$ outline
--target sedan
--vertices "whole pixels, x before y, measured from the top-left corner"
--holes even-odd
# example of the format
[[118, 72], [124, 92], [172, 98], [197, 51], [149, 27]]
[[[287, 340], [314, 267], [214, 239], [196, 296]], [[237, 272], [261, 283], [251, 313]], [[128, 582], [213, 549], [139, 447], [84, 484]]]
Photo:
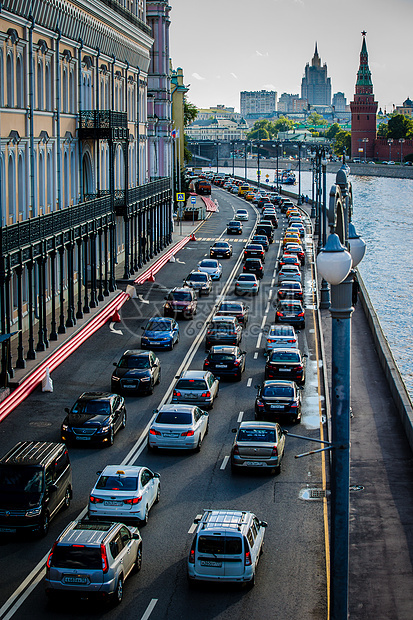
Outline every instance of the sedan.
[[242, 422], [238, 429], [233, 429], [236, 435], [231, 451], [231, 469], [233, 473], [239, 468], [252, 468], [269, 469], [279, 474], [281, 470], [281, 462], [284, 454], [285, 444], [285, 434], [278, 423], [264, 422]]
[[65, 408], [67, 415], [62, 423], [61, 432], [61, 438], [63, 442], [70, 443], [77, 443], [81, 442], [92, 443], [99, 443], [108, 446], [113, 445], [116, 432], [126, 427], [126, 419], [127, 419], [125, 403], [123, 397], [114, 394], [102, 392], [85, 392], [80, 396], [71, 409]]
[[267, 252], [269, 248], [269, 244], [268, 239], [265, 235], [254, 235], [251, 241], [252, 244], [258, 244], [262, 246], [266, 252]]
[[300, 329], [305, 329], [305, 314], [304, 309], [300, 301], [290, 300], [282, 300], [277, 304], [275, 316], [275, 321], [281, 323], [286, 323], [294, 326]]
[[197, 406], [181, 404], [166, 404], [156, 411], [156, 416], [148, 432], [148, 449], [151, 450], [159, 448], [200, 450], [203, 440], [209, 429], [209, 417], [207, 412], [202, 410]]
[[240, 301], [222, 301], [215, 316], [235, 316], [239, 322], [245, 327], [248, 320], [248, 314], [249, 308], [244, 302]]
[[258, 244], [247, 244], [244, 249], [243, 257], [243, 261], [244, 260], [248, 258], [256, 258], [260, 259], [264, 264], [265, 262], [265, 251], [262, 245]]
[[301, 245], [296, 243], [288, 243], [284, 248], [284, 253], [287, 254], [295, 254], [298, 258], [300, 261], [301, 265], [305, 265], [305, 254], [303, 249]]
[[191, 288], [197, 292], [199, 296], [204, 295], [209, 295], [211, 291], [212, 287], [212, 281], [210, 276], [208, 273], [201, 271], [192, 271], [186, 278], [183, 282], [184, 286]]
[[297, 255], [295, 254], [288, 254], [284, 253], [280, 258], [278, 262], [278, 269], [280, 269], [285, 265], [289, 264], [290, 265], [295, 265], [299, 267], [301, 263]]
[[207, 327], [205, 347], [207, 351], [212, 346], [216, 344], [222, 344], [238, 346], [241, 342], [243, 330], [237, 319], [233, 316], [214, 316], [212, 320]]
[[298, 383], [303, 384], [305, 381], [305, 367], [304, 358], [307, 355], [302, 355], [299, 349], [279, 349], [275, 349], [268, 355], [265, 368], [265, 379], [271, 379], [284, 378], [293, 380]]
[[229, 377], [234, 378], [238, 381], [241, 381], [242, 374], [245, 370], [245, 366], [246, 352], [235, 346], [231, 346], [215, 345], [217, 346], [212, 346], [204, 362], [203, 368], [212, 372], [215, 376], [222, 377]]
[[289, 228], [294, 229], [296, 229], [299, 233], [301, 238], [305, 236], [305, 228], [303, 224], [298, 222], [290, 222], [289, 224]]
[[298, 338], [293, 326], [289, 325], [278, 325], [272, 324], [269, 329], [266, 340], [265, 349], [266, 354], [267, 354], [274, 349], [279, 348], [298, 348]]
[[243, 227], [241, 222], [239, 221], [232, 221], [227, 224], [227, 234], [237, 234], [241, 235], [243, 231]]
[[198, 270], [209, 274], [212, 280], [219, 280], [222, 275], [222, 265], [215, 259], [204, 259], [198, 263]]
[[232, 194], [234, 194], [238, 195], [238, 186], [233, 186], [235, 187], [232, 187], [230, 191], [231, 191]]
[[89, 496], [88, 517], [94, 520], [102, 519], [125, 523], [129, 521], [133, 524], [147, 524], [149, 511], [153, 504], [158, 503], [160, 498], [160, 474], [156, 473], [145, 467], [139, 466], [130, 466], [108, 465], [102, 472], [98, 472], [99, 477]]
[[164, 348], [172, 350], [175, 344], [179, 343], [179, 327], [177, 322], [173, 319], [155, 317], [150, 319], [146, 326], [142, 326], [143, 333], [141, 337], [141, 348]]
[[173, 403], [189, 403], [198, 405], [205, 409], [212, 409], [214, 404], [215, 398], [217, 398], [219, 390], [219, 380], [208, 370], [196, 371], [198, 370], [186, 370], [178, 379], [173, 391], [172, 400]]
[[235, 284], [235, 294], [241, 294], [248, 293], [252, 295], [258, 295], [259, 289], [259, 283], [255, 274], [246, 273], [248, 274], [240, 274]]
[[297, 423], [301, 421], [301, 392], [294, 381], [286, 380], [267, 380], [260, 386], [255, 386], [258, 390], [255, 402], [255, 416], [256, 420], [269, 419], [277, 419], [281, 417], [287, 416]]
[[261, 260], [257, 258], [247, 258], [243, 265], [243, 273], [252, 273], [256, 275], [258, 279], [262, 279], [264, 274], [264, 269]]
[[112, 364], [116, 367], [111, 378], [111, 387], [112, 391], [117, 393], [121, 391], [153, 394], [154, 386], [160, 382], [161, 374], [161, 368], [160, 361], [152, 351], [134, 350], [126, 350], [119, 361]]
[[284, 265], [278, 273], [277, 280], [277, 286], [281, 285], [282, 282], [286, 280], [299, 282], [301, 284], [302, 279], [301, 272], [298, 266], [294, 265]]
[[249, 219], [249, 215], [247, 210], [245, 209], [238, 209], [235, 214], [235, 220], [242, 221], [248, 221]]
[[210, 257], [212, 258], [216, 257], [229, 258], [232, 256], [233, 251], [232, 246], [227, 242], [217, 242], [212, 246], [210, 248]]
[[301, 283], [296, 281], [290, 280], [283, 280], [279, 286], [277, 292], [277, 296], [278, 300], [285, 299], [294, 299], [303, 300], [303, 292], [302, 288]]

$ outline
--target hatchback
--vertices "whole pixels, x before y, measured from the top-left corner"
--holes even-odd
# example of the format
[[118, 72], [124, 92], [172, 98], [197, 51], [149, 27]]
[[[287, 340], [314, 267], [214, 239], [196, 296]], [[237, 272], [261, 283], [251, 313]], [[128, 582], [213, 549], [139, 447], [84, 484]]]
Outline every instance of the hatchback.
[[208, 370], [199, 371], [195, 370], [186, 370], [178, 379], [173, 390], [172, 401], [174, 403], [196, 404], [200, 406], [204, 409], [212, 409], [216, 398], [218, 397], [219, 387], [219, 380]]
[[230, 258], [233, 252], [232, 246], [227, 242], [217, 242], [212, 246], [210, 248], [210, 256], [211, 258], [215, 257]]
[[208, 355], [204, 361], [204, 370], [208, 370], [212, 372], [215, 377], [232, 377], [239, 381], [242, 379], [242, 374], [245, 370], [245, 366], [246, 352], [235, 346], [215, 345], [210, 348]]
[[301, 284], [302, 278], [301, 272], [299, 267], [295, 265], [287, 264], [282, 266], [277, 276], [277, 285], [280, 286], [284, 280], [291, 281], [295, 281]]
[[205, 347], [208, 351], [210, 347], [216, 344], [224, 344], [238, 346], [242, 339], [242, 334], [243, 330], [236, 317], [232, 316], [217, 316], [215, 315], [207, 327]]
[[241, 423], [238, 429], [233, 429], [236, 435], [231, 451], [231, 469], [233, 473], [239, 469], [250, 468], [270, 469], [276, 473], [280, 473], [285, 444], [285, 436], [279, 424], [268, 422], [254, 422], [246, 421]]
[[265, 379], [271, 379], [284, 378], [293, 380], [298, 383], [303, 384], [305, 381], [305, 368], [304, 357], [298, 349], [286, 349], [276, 348], [268, 355], [265, 367]]
[[267, 355], [271, 350], [279, 348], [298, 348], [298, 338], [293, 326], [287, 325], [278, 325], [272, 324], [269, 329], [266, 340], [265, 349]]
[[154, 386], [160, 382], [161, 374], [161, 367], [159, 358], [151, 351], [138, 350], [126, 350], [120, 360], [112, 364], [116, 367], [111, 378], [111, 390], [117, 393], [122, 391], [127, 392], [141, 392], [153, 394]]
[[294, 299], [303, 300], [303, 292], [302, 288], [301, 283], [296, 281], [290, 280], [283, 280], [280, 284], [277, 291], [277, 300], [284, 299]]
[[258, 258], [246, 258], [246, 259], [243, 265], [243, 273], [251, 273], [256, 274], [257, 278], [262, 279], [264, 274], [264, 269], [261, 260]]
[[184, 286], [191, 288], [196, 291], [200, 295], [207, 295], [211, 292], [212, 286], [212, 282], [211, 278], [209, 274], [203, 271], [192, 271], [186, 278], [183, 282]]
[[269, 211], [271, 210], [264, 210], [263, 213], [263, 217], [265, 220], [269, 220], [271, 221], [274, 228], [278, 228], [278, 220], [276, 215], [275, 210]]
[[154, 317], [149, 320], [146, 326], [142, 326], [143, 333], [141, 337], [141, 348], [162, 348], [172, 350], [175, 345], [179, 342], [179, 327], [177, 322], [173, 319]]
[[67, 443], [97, 443], [109, 446], [113, 445], [115, 434], [126, 426], [127, 414], [124, 399], [120, 395], [102, 392], [84, 392], [77, 400], [71, 409], [65, 408], [66, 415], [61, 427], [61, 439]]
[[129, 466], [107, 465], [102, 472], [97, 472], [99, 477], [89, 496], [88, 512], [89, 518], [95, 520], [100, 519], [130, 523], [134, 525], [147, 523], [150, 509], [152, 505], [159, 502], [160, 496], [160, 475], [143, 466]]
[[235, 285], [234, 293], [237, 295], [241, 294], [248, 293], [252, 295], [258, 295], [259, 289], [259, 283], [255, 274], [247, 273], [245, 274], [243, 273], [238, 276], [237, 282], [236, 280]]
[[209, 418], [208, 413], [193, 405], [177, 404], [167, 404], [161, 406], [148, 432], [148, 449], [151, 450], [159, 448], [172, 449], [181, 449], [200, 450], [203, 440], [208, 432]]
[[245, 326], [248, 321], [249, 307], [242, 301], [222, 301], [215, 315], [216, 316], [234, 316], [237, 318], [238, 322]]
[[255, 386], [258, 391], [255, 402], [255, 416], [256, 420], [270, 419], [271, 420], [283, 417], [289, 417], [293, 422], [298, 423], [301, 419], [301, 388], [298, 388], [294, 381], [286, 380], [266, 380], [262, 385]]
[[204, 259], [198, 263], [198, 270], [209, 274], [212, 280], [219, 280], [222, 275], [222, 265], [215, 259]]
[[282, 300], [276, 305], [275, 321], [281, 323], [286, 323], [294, 326], [300, 329], [305, 329], [305, 314], [304, 309], [300, 301], [292, 300]]
[[232, 221], [227, 224], [227, 234], [237, 234], [241, 235], [243, 230], [242, 223], [239, 221]]

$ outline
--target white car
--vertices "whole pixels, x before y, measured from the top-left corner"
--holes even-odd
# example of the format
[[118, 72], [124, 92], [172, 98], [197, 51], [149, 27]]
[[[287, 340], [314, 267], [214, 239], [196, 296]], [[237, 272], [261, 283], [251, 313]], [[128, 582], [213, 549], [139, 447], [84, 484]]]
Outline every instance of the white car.
[[298, 348], [298, 338], [293, 326], [285, 325], [276, 325], [274, 324], [270, 326], [266, 339], [265, 348], [265, 354], [267, 354], [275, 348]]
[[244, 274], [240, 274], [235, 284], [235, 294], [249, 293], [253, 295], [258, 295], [259, 289], [259, 282], [255, 274], [249, 273]]
[[153, 472], [148, 467], [136, 466], [107, 465], [101, 473], [90, 494], [88, 508], [88, 514], [91, 519], [103, 519], [122, 522], [131, 521], [135, 526], [137, 521], [147, 523], [150, 509], [154, 503], [158, 503], [160, 498], [160, 474]]
[[204, 259], [198, 263], [198, 270], [209, 274], [212, 280], [219, 280], [222, 275], [222, 264], [218, 260], [214, 259]]
[[249, 219], [248, 211], [245, 209], [238, 209], [235, 214], [235, 220], [242, 221], [248, 221]]
[[278, 273], [278, 277], [277, 284], [280, 285], [283, 281], [287, 280], [296, 281], [301, 283], [302, 280], [300, 268], [295, 265], [286, 264], [282, 266], [282, 267]]
[[148, 434], [148, 449], [151, 450], [159, 448], [200, 450], [204, 437], [208, 433], [209, 421], [208, 413], [196, 406], [180, 404], [165, 404], [157, 411], [157, 415], [150, 428]]

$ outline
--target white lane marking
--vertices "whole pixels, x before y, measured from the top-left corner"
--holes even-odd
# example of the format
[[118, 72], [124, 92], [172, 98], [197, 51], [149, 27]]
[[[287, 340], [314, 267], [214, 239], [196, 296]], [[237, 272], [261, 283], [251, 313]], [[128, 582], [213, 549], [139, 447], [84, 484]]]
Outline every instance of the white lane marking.
[[176, 262], [180, 264], [186, 264], [186, 262], [184, 261], [182, 261], [178, 258], [176, 258]]
[[269, 301], [272, 297], [273, 291], [274, 290], [270, 289], [268, 295], [268, 296]]
[[261, 325], [261, 329], [263, 329], [265, 325], [267, 317], [267, 316], [264, 315], [262, 321]]
[[229, 460], [229, 456], [225, 456], [222, 463], [220, 467], [221, 470], [224, 470], [225, 469], [227, 464]]
[[308, 333], [315, 333], [315, 329], [310, 329], [309, 328]]
[[274, 287], [275, 282], [275, 278], [272, 278], [270, 286], [271, 288]]
[[189, 529], [188, 532], [188, 534], [193, 534], [196, 529], [198, 524], [197, 523], [193, 523]]
[[268, 302], [268, 303], [265, 310], [265, 314], [268, 314], [271, 306], [270, 302]]
[[110, 322], [109, 327], [111, 331], [112, 332], [119, 335], [123, 335], [123, 332], [121, 330], [117, 330], [114, 328], [115, 322], [111, 321], [113, 322]]
[[257, 353], [259, 352], [255, 352], [254, 355], [254, 359], [257, 359], [259, 354]]
[[262, 333], [261, 332], [258, 336], [256, 346], [256, 348], [260, 348], [261, 341], [262, 337]]
[[141, 293], [140, 295], [139, 293], [138, 298], [141, 302], [145, 304], [149, 304], [150, 303], [149, 300], [144, 299]]
[[158, 599], [152, 599], [147, 608], [144, 614], [141, 619], [142, 620], [147, 620], [150, 616], [155, 606], [158, 601]]
[[240, 412], [238, 416], [237, 423], [241, 423], [242, 419], [243, 419], [244, 411], [240, 411]]
[[247, 381], [247, 387], [251, 387], [252, 382], [252, 378], [249, 378]]

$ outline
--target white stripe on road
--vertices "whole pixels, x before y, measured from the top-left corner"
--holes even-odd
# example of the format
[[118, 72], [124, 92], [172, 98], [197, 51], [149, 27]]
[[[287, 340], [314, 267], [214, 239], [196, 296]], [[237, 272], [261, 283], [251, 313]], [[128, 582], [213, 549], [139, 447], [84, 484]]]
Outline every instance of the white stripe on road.
[[237, 423], [241, 423], [242, 422], [243, 414], [244, 416], [244, 411], [240, 411], [239, 415], [238, 416]]
[[152, 599], [147, 608], [143, 616], [142, 616], [141, 620], [147, 620], [150, 616], [155, 606], [158, 601], [158, 599]]
[[274, 287], [275, 279], [276, 278], [272, 278], [270, 286], [272, 288]]
[[259, 354], [257, 353], [259, 352], [255, 352], [254, 355], [254, 359], [257, 359]]
[[261, 332], [258, 336], [256, 346], [256, 348], [260, 348], [261, 341], [262, 337], [262, 333]]
[[189, 529], [188, 532], [188, 534], [193, 534], [197, 527], [198, 523], [193, 523]]
[[267, 306], [265, 310], [265, 314], [268, 314], [271, 306], [270, 301], [269, 303], [268, 301]]
[[224, 470], [225, 469], [229, 459], [229, 456], [225, 456], [222, 463], [220, 467], [221, 470]]
[[263, 329], [265, 325], [267, 318], [266, 314], [265, 316], [264, 314], [261, 325], [261, 329]]
[[252, 382], [252, 378], [249, 378], [247, 381], [247, 387], [251, 387]]
[[268, 299], [270, 300], [272, 297], [273, 290], [271, 289], [269, 290]]

